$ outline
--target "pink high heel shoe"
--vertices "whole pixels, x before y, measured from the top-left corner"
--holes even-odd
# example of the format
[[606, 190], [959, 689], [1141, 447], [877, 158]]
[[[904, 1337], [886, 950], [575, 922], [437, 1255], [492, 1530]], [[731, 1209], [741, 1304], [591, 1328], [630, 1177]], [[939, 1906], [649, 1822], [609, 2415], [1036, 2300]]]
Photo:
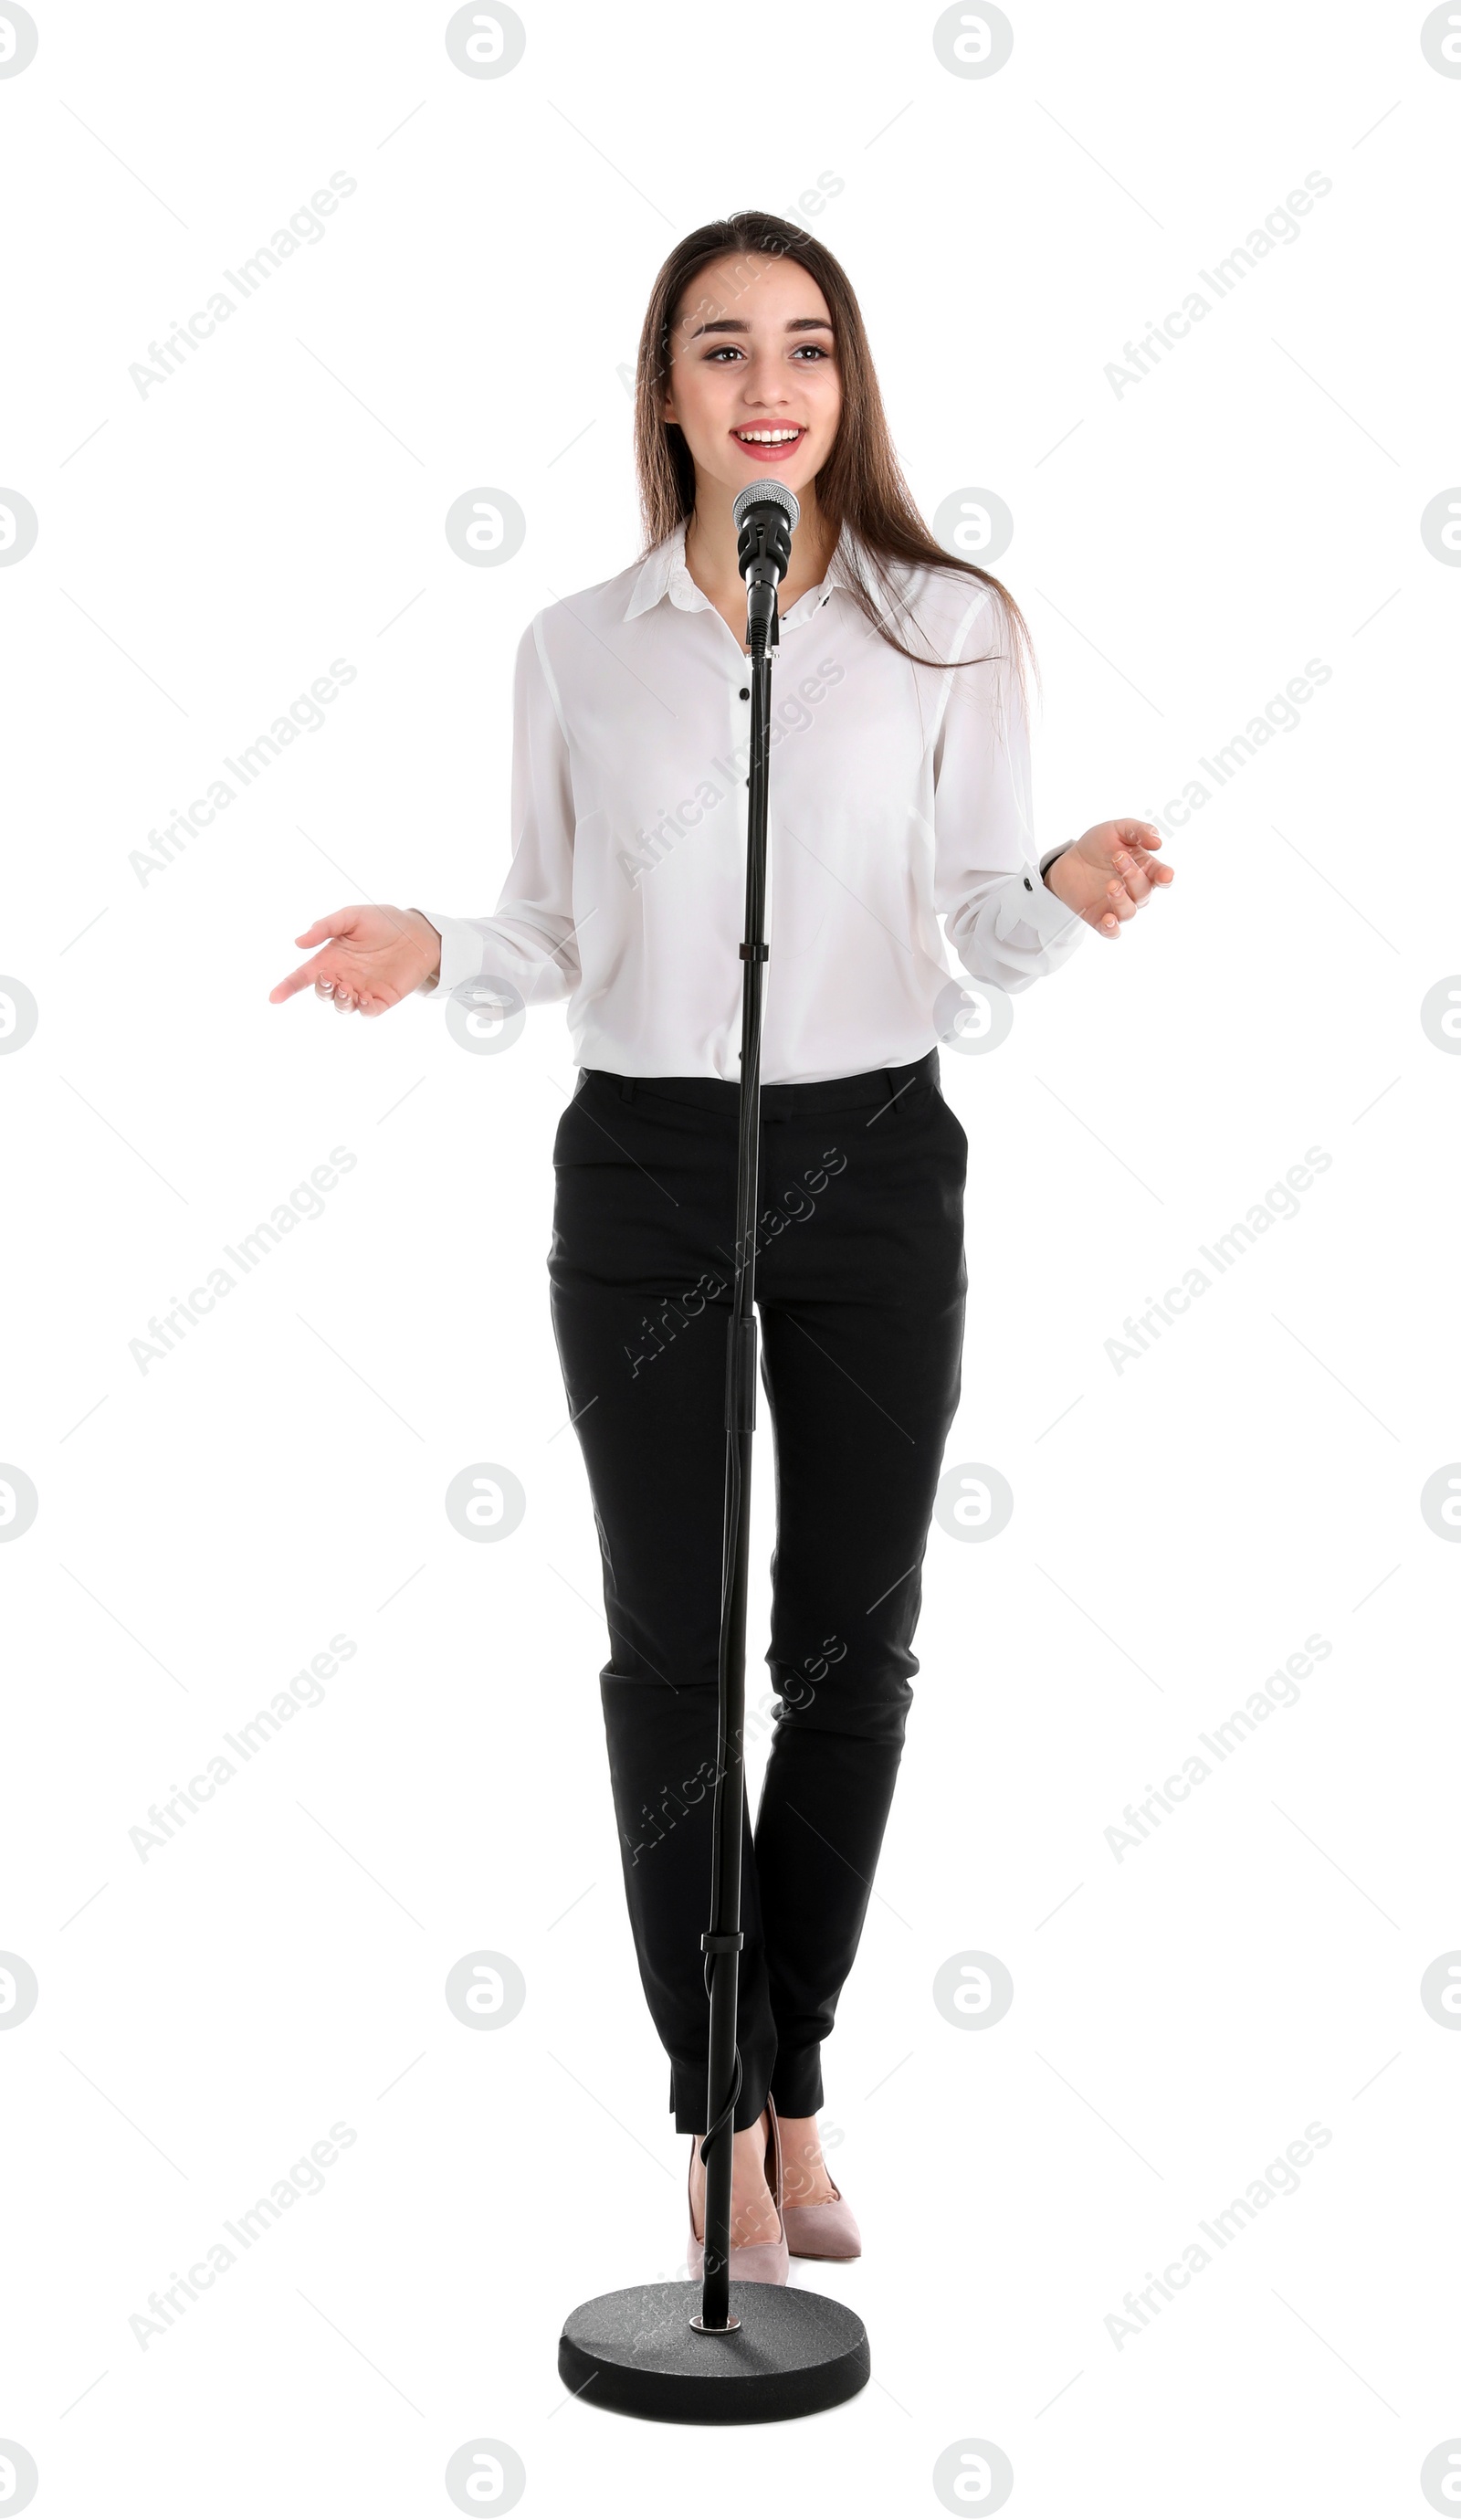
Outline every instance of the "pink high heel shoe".
[[[768, 2096], [765, 2113], [770, 2117], [766, 2153], [767, 2182], [776, 2207], [779, 2228], [777, 2241], [730, 2247], [729, 2274], [731, 2281], [758, 2281], [786, 2285], [789, 2272], [785, 2215], [782, 2208], [783, 2178], [779, 2129], [774, 2104]], [[700, 2138], [692, 2138], [689, 2173], [687, 2177], [687, 2200], [689, 2207], [689, 2234], [686, 2246], [688, 2275], [695, 2281], [703, 2279], [704, 2240], [695, 2234], [691, 2184], [695, 2154]]]
[[831, 2262], [843, 2262], [858, 2259], [862, 2253], [861, 2233], [855, 2216], [833, 2181], [831, 2199], [804, 2205], [783, 2204], [782, 2217], [789, 2256]]

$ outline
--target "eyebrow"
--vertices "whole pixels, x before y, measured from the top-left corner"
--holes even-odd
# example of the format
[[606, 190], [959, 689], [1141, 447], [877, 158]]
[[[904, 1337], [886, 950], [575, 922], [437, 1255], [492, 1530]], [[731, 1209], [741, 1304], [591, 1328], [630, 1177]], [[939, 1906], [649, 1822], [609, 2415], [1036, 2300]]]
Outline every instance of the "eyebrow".
[[[743, 319], [722, 318], [697, 326], [687, 338], [692, 339], [708, 334], [723, 333], [747, 334], [752, 328]], [[827, 319], [808, 317], [788, 319], [784, 329], [788, 333], [805, 332], [813, 330], [824, 330], [830, 333], [833, 329]]]

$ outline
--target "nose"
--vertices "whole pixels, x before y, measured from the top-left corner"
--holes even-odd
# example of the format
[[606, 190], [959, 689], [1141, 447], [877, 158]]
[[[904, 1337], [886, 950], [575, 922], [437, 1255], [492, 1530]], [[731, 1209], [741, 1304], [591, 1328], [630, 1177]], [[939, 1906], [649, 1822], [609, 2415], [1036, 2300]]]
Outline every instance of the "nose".
[[742, 371], [742, 397], [748, 407], [759, 409], [774, 407], [784, 408], [791, 396], [776, 352], [752, 353]]

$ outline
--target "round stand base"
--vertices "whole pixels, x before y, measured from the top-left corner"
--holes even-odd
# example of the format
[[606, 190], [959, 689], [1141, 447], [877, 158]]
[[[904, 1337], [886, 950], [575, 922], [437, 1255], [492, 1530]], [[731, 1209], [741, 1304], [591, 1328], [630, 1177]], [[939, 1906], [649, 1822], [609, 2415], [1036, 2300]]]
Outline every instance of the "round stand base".
[[703, 2298], [699, 2281], [666, 2281], [615, 2291], [580, 2305], [566, 2319], [559, 2344], [558, 2371], [563, 2383], [585, 2403], [651, 2420], [702, 2424], [773, 2422], [820, 2412], [852, 2399], [870, 2377], [869, 2349], [862, 2319], [842, 2303], [812, 2292], [769, 2283], [731, 2281], [730, 2312], [741, 2323], [730, 2333], [698, 2333], [689, 2324]]

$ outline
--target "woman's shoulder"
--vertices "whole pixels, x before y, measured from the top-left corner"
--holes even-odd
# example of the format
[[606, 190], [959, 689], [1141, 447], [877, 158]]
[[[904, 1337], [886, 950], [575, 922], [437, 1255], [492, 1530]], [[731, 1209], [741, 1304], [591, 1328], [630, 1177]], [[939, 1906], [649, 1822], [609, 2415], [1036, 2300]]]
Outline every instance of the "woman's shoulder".
[[642, 563], [637, 560], [615, 574], [554, 598], [532, 616], [522, 632], [523, 643], [550, 641], [559, 647], [565, 639], [584, 638], [591, 643], [601, 640], [606, 632], [623, 623], [630, 608]]
[[1010, 637], [1009, 605], [1002, 585], [950, 560], [912, 562], [888, 558], [882, 562], [895, 603], [895, 613], [922, 634], [932, 660], [962, 655], [971, 637], [1006, 653]]

